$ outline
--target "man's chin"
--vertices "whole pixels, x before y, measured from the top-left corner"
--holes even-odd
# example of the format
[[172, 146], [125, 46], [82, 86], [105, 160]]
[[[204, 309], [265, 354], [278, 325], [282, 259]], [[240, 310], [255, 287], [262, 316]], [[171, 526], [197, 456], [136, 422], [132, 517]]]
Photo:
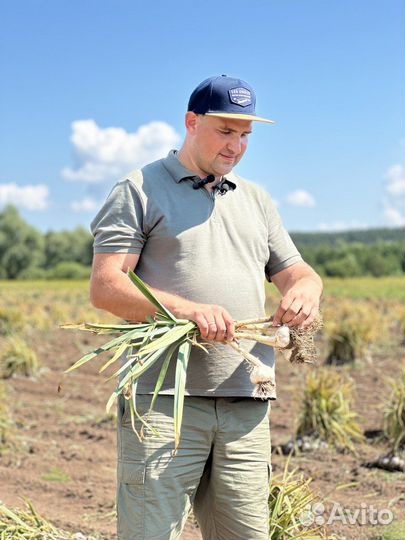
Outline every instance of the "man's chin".
[[216, 167], [215, 177], [216, 176], [224, 176], [232, 171], [234, 167], [234, 163], [230, 164], [221, 164], [221, 165]]

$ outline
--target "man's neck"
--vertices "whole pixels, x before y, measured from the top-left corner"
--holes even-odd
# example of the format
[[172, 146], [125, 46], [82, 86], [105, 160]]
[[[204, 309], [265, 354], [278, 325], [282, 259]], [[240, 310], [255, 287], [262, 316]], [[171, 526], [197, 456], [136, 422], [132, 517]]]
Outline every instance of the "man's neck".
[[[192, 159], [184, 149], [184, 146], [176, 153], [177, 157], [182, 165], [189, 170], [194, 173], [202, 179], [207, 177], [211, 173], [207, 173], [203, 171], [196, 165]], [[207, 191], [212, 192], [214, 187], [221, 182], [223, 176], [216, 176], [214, 181], [203, 186]]]

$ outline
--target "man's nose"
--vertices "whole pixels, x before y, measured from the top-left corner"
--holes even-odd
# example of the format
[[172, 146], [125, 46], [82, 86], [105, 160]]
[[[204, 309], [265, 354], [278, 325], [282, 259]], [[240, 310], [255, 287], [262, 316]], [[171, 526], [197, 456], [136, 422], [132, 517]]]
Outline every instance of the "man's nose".
[[242, 144], [241, 139], [240, 137], [236, 137], [229, 141], [228, 146], [229, 150], [231, 150], [234, 154], [238, 154], [241, 152]]

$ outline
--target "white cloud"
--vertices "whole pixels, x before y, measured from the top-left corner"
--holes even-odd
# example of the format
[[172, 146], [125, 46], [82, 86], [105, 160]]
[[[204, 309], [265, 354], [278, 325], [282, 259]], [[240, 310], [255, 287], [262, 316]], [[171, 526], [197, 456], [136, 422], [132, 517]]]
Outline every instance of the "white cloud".
[[290, 193], [286, 198], [286, 202], [291, 205], [295, 206], [304, 207], [312, 207], [317, 206], [314, 197], [309, 193], [303, 190], [297, 190]]
[[384, 208], [383, 213], [389, 225], [396, 226], [404, 226], [405, 224], [404, 198], [405, 194], [405, 176], [404, 165], [396, 164], [390, 167], [389, 167], [384, 176], [385, 182], [385, 192], [386, 196], [383, 203]]
[[357, 222], [353, 220], [349, 222], [339, 221], [328, 223], [323, 222], [318, 225], [318, 230], [322, 232], [335, 232], [351, 230], [367, 229], [370, 227], [366, 224]]
[[386, 183], [386, 189], [387, 193], [394, 196], [398, 196], [405, 195], [405, 173], [403, 165], [396, 164], [389, 168], [385, 175]]
[[390, 225], [395, 226], [405, 226], [405, 217], [404, 213], [403, 208], [399, 208], [395, 206], [391, 203], [385, 200], [384, 209], [384, 215]]
[[70, 206], [73, 211], [78, 212], [92, 212], [96, 210], [102, 204], [89, 197], [84, 197], [84, 198], [78, 201], [73, 201]]
[[0, 185], [0, 205], [11, 204], [15, 205], [16, 207], [31, 210], [43, 210], [49, 207], [49, 191], [48, 186], [43, 184], [19, 186], [15, 183], [6, 184]]
[[62, 171], [63, 177], [69, 180], [74, 180], [95, 183], [113, 179], [117, 180], [132, 169], [141, 167], [150, 162], [165, 156], [169, 150], [176, 146], [181, 138], [168, 123], [155, 121], [141, 126], [135, 133], [129, 133], [121, 128], [110, 127], [106, 128], [100, 128], [95, 121], [91, 120], [79, 120], [72, 123], [72, 134], [71, 139], [77, 164], [75, 168], [65, 167]]

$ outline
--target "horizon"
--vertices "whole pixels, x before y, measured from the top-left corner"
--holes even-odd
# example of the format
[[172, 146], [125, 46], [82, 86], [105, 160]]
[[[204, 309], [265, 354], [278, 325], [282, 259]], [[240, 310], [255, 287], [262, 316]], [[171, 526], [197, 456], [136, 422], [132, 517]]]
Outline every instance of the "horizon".
[[[288, 230], [289, 234], [293, 235], [298, 234], [309, 234], [307, 235], [316, 234], [322, 235], [347, 234], [360, 232], [379, 231], [385, 230], [394, 231], [405, 230], [405, 225], [399, 226], [384, 226], [353, 229], [333, 230], [326, 231], [318, 230]], [[15, 207], [19, 213], [20, 217], [22, 217], [27, 224], [35, 228], [44, 235], [53, 232], [60, 232], [60, 233], [72, 231], [79, 228], [84, 228], [90, 235], [91, 233], [90, 228], [83, 224], [79, 224], [67, 229], [47, 229], [43, 230], [26, 220], [18, 208], [10, 202], [7, 206]], [[6, 206], [5, 206], [0, 208], [0, 215], [5, 210]]]

